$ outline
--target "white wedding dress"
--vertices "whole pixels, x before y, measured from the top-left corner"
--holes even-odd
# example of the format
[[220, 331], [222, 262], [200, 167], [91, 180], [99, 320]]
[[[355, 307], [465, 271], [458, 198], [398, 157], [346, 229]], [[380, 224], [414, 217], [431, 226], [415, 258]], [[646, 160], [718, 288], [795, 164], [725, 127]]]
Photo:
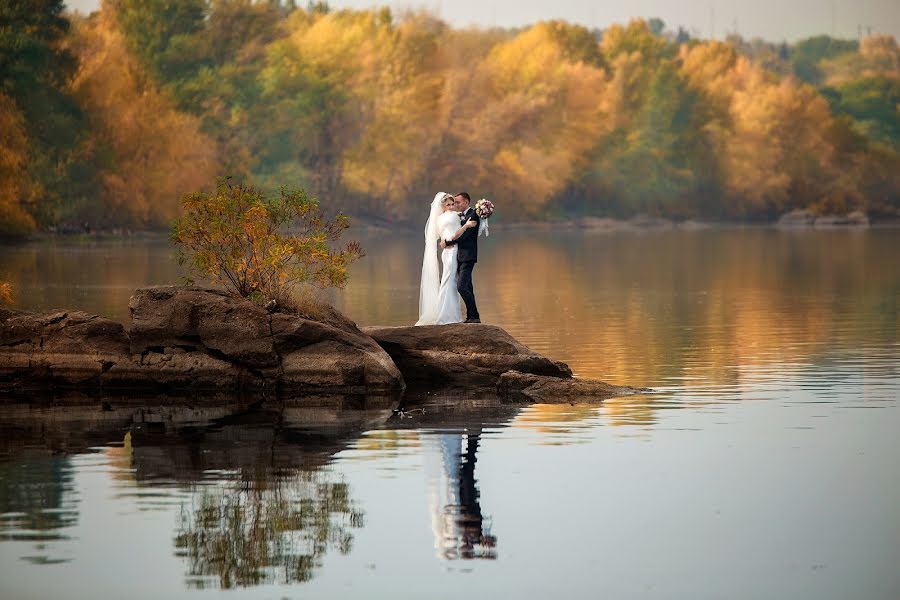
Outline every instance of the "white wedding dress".
[[462, 322], [461, 301], [457, 291], [456, 281], [457, 267], [457, 247], [454, 245], [444, 249], [440, 252], [441, 272], [438, 268], [438, 243], [439, 239], [451, 240], [460, 226], [459, 214], [453, 210], [444, 212], [441, 203], [444, 193], [438, 193], [432, 203], [430, 215], [425, 228], [425, 247], [420, 288], [419, 317], [416, 325], [438, 325]]

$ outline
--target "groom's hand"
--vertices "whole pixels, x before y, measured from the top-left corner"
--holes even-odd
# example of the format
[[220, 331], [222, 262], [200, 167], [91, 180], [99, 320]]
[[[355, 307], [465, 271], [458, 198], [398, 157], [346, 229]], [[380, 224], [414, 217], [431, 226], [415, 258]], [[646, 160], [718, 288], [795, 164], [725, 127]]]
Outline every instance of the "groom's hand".
[[447, 247], [446, 244], [445, 240], [441, 239], [439, 243], [439, 245], [441, 249], [445, 249]]

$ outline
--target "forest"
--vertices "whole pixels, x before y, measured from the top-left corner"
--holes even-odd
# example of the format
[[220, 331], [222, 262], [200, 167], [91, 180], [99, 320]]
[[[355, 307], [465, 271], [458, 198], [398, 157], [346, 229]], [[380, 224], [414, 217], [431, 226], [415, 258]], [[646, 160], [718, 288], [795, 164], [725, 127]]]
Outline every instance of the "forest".
[[88, 16], [69, 13], [59, 0], [0, 0], [0, 237], [24, 237], [36, 231], [165, 229], [178, 214], [182, 195], [215, 187], [216, 177], [227, 176], [267, 189], [304, 188], [329, 211], [341, 211], [367, 222], [419, 223], [435, 190], [464, 190], [493, 200], [504, 219], [512, 222], [598, 216], [769, 222], [796, 208], [827, 214], [861, 211], [876, 219], [900, 216], [900, 49], [894, 36], [870, 35], [854, 41], [819, 36], [788, 44], [730, 37], [725, 40], [698, 40], [655, 19], [638, 19], [599, 31], [560, 21], [540, 22], [524, 29], [453, 28], [426, 12], [333, 10], [323, 1], [299, 7], [292, 3], [239, 0], [103, 0], [100, 10]]

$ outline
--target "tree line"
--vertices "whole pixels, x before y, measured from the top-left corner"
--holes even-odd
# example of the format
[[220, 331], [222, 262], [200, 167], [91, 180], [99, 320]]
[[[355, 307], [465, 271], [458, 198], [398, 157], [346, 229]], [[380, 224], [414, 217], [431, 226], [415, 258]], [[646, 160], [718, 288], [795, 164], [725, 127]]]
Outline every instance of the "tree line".
[[636, 20], [598, 32], [556, 20], [520, 29], [454, 29], [426, 12], [393, 13], [388, 9], [334, 11], [320, 1], [299, 9], [292, 3], [239, 0], [103, 0], [100, 10], [86, 17], [67, 13], [59, 0], [0, 0], [0, 236], [21, 236], [42, 228], [79, 226], [145, 228], [165, 227], [179, 212], [181, 194], [213, 187], [216, 175], [230, 175], [266, 189], [302, 187], [321, 200], [324, 208], [372, 219], [417, 222], [434, 190], [463, 187], [497, 201], [506, 219], [647, 215], [681, 219], [770, 220], [796, 207], [822, 212], [864, 211], [874, 216], [896, 216], [900, 207], [900, 49], [894, 36], [869, 36], [857, 42], [820, 36], [789, 45], [732, 37], [725, 41], [693, 40], [682, 30], [671, 32], [658, 19]]

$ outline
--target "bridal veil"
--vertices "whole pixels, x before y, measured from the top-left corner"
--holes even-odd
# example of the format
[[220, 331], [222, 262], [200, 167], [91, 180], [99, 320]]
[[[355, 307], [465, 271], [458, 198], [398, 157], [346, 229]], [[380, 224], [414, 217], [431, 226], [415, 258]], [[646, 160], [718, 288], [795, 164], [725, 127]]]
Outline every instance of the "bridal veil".
[[439, 308], [438, 302], [440, 285], [440, 272], [437, 251], [437, 246], [440, 235], [439, 231], [438, 220], [442, 213], [442, 200], [447, 194], [439, 191], [435, 196], [431, 205], [429, 217], [425, 226], [425, 244], [420, 287], [419, 310], [419, 319], [415, 325], [425, 325], [434, 324], [437, 320]]

